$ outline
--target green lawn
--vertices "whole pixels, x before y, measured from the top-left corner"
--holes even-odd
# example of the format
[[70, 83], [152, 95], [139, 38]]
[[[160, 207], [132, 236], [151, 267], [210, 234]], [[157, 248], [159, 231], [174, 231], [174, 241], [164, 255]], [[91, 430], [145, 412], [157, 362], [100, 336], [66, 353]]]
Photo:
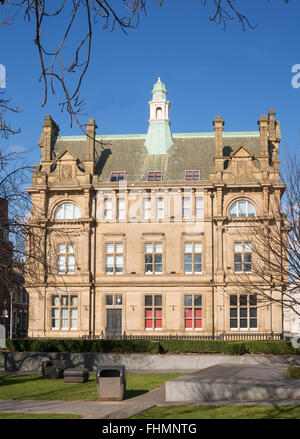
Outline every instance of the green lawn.
[[266, 406], [214, 406], [171, 406], [159, 407], [157, 406], [142, 412], [130, 418], [131, 419], [300, 419], [300, 406]]
[[0, 419], [79, 419], [83, 416], [80, 415], [70, 414], [43, 414], [23, 413], [0, 413]]
[[[45, 379], [40, 375], [22, 375], [13, 374], [9, 375], [0, 375], [0, 399], [37, 400], [85, 400], [94, 401], [98, 399], [97, 391], [96, 378], [96, 374], [90, 374], [88, 383], [65, 383], [63, 379], [53, 380]], [[126, 374], [126, 398], [131, 398], [144, 393], [154, 388], [162, 385], [167, 381], [182, 375], [177, 373], [166, 373], [140, 374]]]

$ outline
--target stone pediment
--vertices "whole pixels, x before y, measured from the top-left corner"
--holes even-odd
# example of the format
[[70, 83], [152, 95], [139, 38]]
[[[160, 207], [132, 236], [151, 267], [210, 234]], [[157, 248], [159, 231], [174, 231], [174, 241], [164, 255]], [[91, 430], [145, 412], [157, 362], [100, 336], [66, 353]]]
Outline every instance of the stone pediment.
[[249, 153], [249, 152], [242, 144], [241, 147], [240, 145], [236, 151], [231, 153], [230, 156], [232, 158], [253, 158], [253, 154]]
[[78, 161], [78, 157], [71, 151], [68, 149], [66, 149], [60, 153], [56, 158], [56, 161]]

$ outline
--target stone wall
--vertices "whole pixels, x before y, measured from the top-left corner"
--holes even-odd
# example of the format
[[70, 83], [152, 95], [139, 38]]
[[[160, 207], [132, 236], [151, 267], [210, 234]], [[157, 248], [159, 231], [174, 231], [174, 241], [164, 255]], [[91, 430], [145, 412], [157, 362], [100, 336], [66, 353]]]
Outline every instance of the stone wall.
[[43, 360], [52, 359], [67, 360], [70, 367], [85, 367], [91, 372], [95, 372], [97, 368], [103, 365], [125, 365], [127, 371], [152, 371], [185, 370], [189, 371], [206, 368], [217, 364], [252, 365], [274, 366], [295, 365], [300, 366], [300, 356], [286, 355], [279, 356], [271, 355], [246, 355], [240, 356], [218, 355], [162, 355], [140, 354], [114, 354], [92, 353], [51, 353], [29, 352], [5, 351], [0, 351], [0, 372], [11, 372], [15, 371], [26, 372], [41, 372], [41, 365]]

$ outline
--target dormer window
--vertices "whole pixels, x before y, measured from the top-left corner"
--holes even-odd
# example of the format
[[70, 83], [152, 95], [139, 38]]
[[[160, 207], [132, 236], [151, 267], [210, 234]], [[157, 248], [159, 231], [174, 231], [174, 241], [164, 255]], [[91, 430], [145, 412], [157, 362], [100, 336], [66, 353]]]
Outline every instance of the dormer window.
[[111, 173], [110, 180], [111, 182], [115, 182], [122, 181], [126, 179], [126, 172], [124, 171], [114, 171], [112, 172]]
[[185, 180], [188, 181], [199, 181], [200, 179], [200, 170], [186, 170], [185, 173]]
[[150, 181], [162, 181], [163, 174], [162, 171], [149, 171], [147, 176], [147, 180]]
[[256, 216], [256, 212], [254, 207], [249, 201], [243, 200], [239, 200], [231, 205], [229, 209], [229, 216], [232, 217], [254, 217]]

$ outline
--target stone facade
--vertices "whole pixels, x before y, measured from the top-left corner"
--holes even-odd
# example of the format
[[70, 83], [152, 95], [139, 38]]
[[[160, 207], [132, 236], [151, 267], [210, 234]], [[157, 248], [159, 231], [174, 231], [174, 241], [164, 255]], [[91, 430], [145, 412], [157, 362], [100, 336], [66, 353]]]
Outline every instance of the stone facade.
[[166, 89], [160, 80], [154, 85], [148, 133], [133, 135], [96, 135], [97, 126], [92, 118], [86, 124], [86, 136], [59, 136], [59, 128], [48, 114], [45, 119], [39, 144], [41, 148], [41, 163], [35, 166], [31, 188], [26, 189], [31, 195], [33, 206], [30, 223], [40, 225], [38, 238], [45, 253], [49, 269], [41, 266], [36, 271], [40, 275], [39, 280], [28, 277], [26, 286], [30, 295], [29, 336], [74, 337], [86, 335], [118, 337], [125, 331], [127, 335], [191, 335], [215, 336], [225, 333], [282, 333], [282, 309], [278, 303], [259, 306], [260, 299], [237, 286], [236, 277], [255, 283], [255, 276], [251, 274], [251, 242], [244, 242], [242, 232], [249, 224], [270, 220], [273, 199], [283, 196], [284, 185], [280, 183], [278, 152], [281, 136], [279, 123], [272, 108], [267, 116], [261, 116], [258, 122], [259, 131], [234, 133], [224, 132], [224, 120], [218, 115], [213, 122], [214, 131], [206, 133], [171, 133], [168, 118], [169, 103], [166, 99]]

